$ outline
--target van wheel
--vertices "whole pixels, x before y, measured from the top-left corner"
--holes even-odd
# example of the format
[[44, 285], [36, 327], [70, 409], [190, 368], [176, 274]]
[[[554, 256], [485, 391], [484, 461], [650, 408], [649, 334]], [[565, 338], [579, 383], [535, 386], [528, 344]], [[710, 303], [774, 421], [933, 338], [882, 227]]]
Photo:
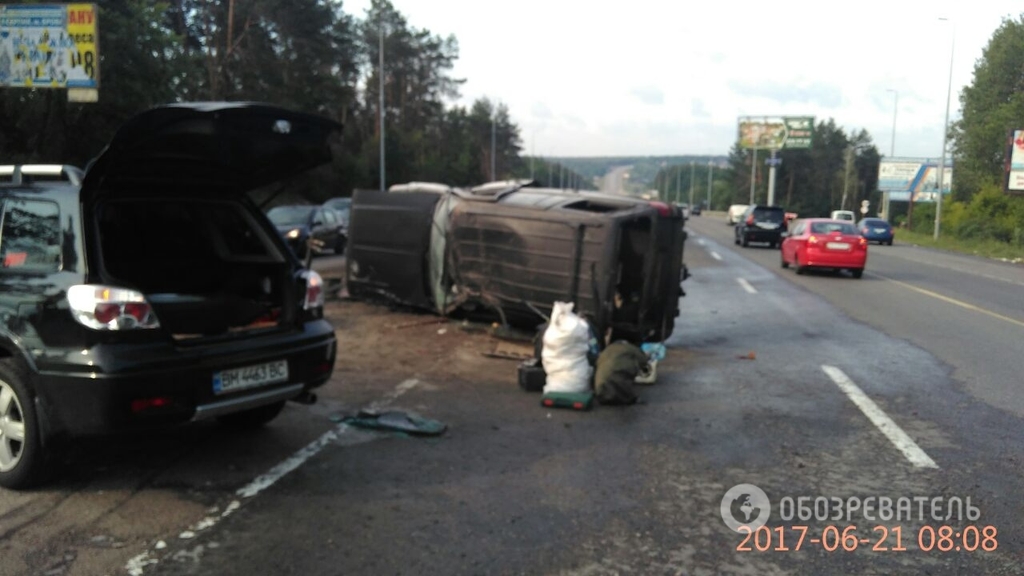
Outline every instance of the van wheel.
[[281, 401], [270, 404], [231, 414], [224, 415], [217, 418], [218, 422], [227, 426], [243, 429], [251, 429], [258, 428], [268, 423], [277, 417], [280, 413], [285, 405], [285, 401]]
[[18, 489], [30, 487], [39, 483], [44, 479], [49, 468], [49, 461], [43, 449], [34, 399], [28, 388], [28, 377], [26, 372], [11, 359], [0, 361], [0, 486], [12, 489]]

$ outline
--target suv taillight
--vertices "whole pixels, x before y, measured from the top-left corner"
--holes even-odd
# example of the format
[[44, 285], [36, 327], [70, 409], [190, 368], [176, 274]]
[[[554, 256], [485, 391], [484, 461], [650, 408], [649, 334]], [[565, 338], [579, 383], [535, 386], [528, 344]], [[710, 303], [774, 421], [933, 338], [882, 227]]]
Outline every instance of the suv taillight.
[[325, 300], [324, 289], [322, 277], [316, 272], [312, 270], [304, 270], [300, 276], [306, 281], [306, 290], [303, 305], [303, 310], [309, 310], [323, 307]]
[[656, 201], [650, 201], [649, 203], [652, 207], [656, 208], [661, 216], [671, 216], [672, 210], [668, 205], [662, 202]]
[[74, 285], [68, 289], [67, 296], [73, 317], [80, 323], [90, 328], [98, 330], [122, 330], [159, 328], [160, 324], [155, 314], [143, 295], [134, 290], [102, 285]]

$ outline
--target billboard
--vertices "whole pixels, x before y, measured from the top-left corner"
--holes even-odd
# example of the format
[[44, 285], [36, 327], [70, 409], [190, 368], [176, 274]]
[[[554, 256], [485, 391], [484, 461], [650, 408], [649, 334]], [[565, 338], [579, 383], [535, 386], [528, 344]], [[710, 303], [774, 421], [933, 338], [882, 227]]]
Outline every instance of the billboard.
[[92, 4], [0, 4], [0, 87], [94, 89], [99, 87], [99, 61], [96, 6]]
[[1006, 174], [1005, 191], [1009, 193], [1013, 193], [1017, 194], [1024, 193], [1024, 130], [1013, 130], [1010, 134], [1007, 150], [1006, 159]]
[[[939, 159], [917, 158], [888, 158], [881, 161], [879, 166], [878, 189], [884, 192], [888, 192], [890, 201], [909, 201], [912, 194], [914, 202], [934, 202], [938, 191], [936, 185], [939, 163]], [[949, 195], [952, 185], [952, 165], [947, 161], [944, 171], [943, 180], [943, 195]]]
[[814, 116], [786, 117], [741, 117], [739, 121], [739, 139], [741, 148], [748, 149], [804, 149], [811, 148], [814, 124]]

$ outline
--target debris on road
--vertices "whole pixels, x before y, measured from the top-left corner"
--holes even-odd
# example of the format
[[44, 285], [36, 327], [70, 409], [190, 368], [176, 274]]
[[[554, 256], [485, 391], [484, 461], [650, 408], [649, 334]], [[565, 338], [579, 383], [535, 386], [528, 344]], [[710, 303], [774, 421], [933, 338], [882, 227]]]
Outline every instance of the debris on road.
[[448, 323], [450, 321], [446, 318], [429, 318], [431, 319], [395, 324], [388, 326], [393, 329], [402, 329], [406, 328], [436, 324]]
[[649, 358], [642, 349], [631, 343], [624, 341], [616, 341], [611, 344], [598, 356], [594, 384], [596, 395], [599, 402], [605, 405], [631, 405], [636, 403], [638, 398], [633, 389], [634, 382], [648, 364]]
[[534, 346], [514, 343], [503, 341], [499, 341], [492, 352], [484, 352], [483, 355], [494, 358], [500, 358], [512, 360], [528, 360], [535, 357], [535, 353]]
[[519, 385], [524, 391], [531, 392], [542, 392], [546, 382], [546, 375], [539, 359], [533, 358], [520, 363], [518, 370], [518, 379]]
[[744, 355], [738, 355], [737, 357], [738, 359], [747, 360], [756, 360], [756, 353], [753, 351], [751, 351]]
[[416, 414], [397, 410], [391, 410], [383, 412], [378, 412], [370, 410], [361, 410], [357, 415], [348, 417], [342, 420], [345, 424], [360, 428], [387, 431], [401, 432], [413, 435], [436, 436], [445, 432], [447, 425], [435, 420], [424, 418]]
[[576, 393], [558, 392], [547, 392], [543, 395], [541, 404], [545, 407], [552, 408], [566, 408], [583, 411], [587, 411], [591, 409], [593, 404], [594, 394], [589, 391]]
[[573, 312], [574, 304], [570, 302], [554, 302], [550, 323], [543, 335], [542, 364], [547, 377], [544, 389], [545, 394], [556, 392], [576, 394], [589, 391], [593, 370], [588, 357], [592, 332], [587, 321]]

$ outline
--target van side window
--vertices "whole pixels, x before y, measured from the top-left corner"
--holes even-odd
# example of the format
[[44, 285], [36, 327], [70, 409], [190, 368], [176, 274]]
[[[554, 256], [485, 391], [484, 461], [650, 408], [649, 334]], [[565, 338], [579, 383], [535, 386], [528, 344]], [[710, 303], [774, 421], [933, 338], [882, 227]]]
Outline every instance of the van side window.
[[62, 248], [59, 215], [59, 209], [56, 203], [50, 201], [9, 198], [3, 202], [2, 225], [0, 229], [0, 270], [7, 272], [23, 271], [30, 272], [48, 272], [60, 270]]

